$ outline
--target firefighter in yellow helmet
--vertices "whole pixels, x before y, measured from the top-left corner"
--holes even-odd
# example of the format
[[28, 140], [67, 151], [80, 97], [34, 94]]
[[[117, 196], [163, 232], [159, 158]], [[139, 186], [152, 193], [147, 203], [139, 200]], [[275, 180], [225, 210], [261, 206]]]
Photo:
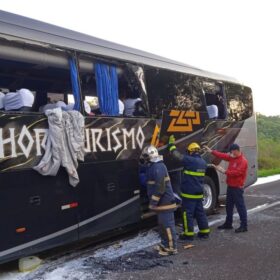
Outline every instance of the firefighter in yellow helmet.
[[208, 224], [208, 220], [203, 207], [203, 198], [204, 178], [207, 165], [204, 159], [200, 155], [200, 147], [198, 143], [192, 143], [187, 146], [187, 153], [183, 154], [178, 151], [175, 144], [175, 138], [172, 134], [169, 139], [169, 150], [171, 154], [176, 160], [180, 161], [183, 166], [183, 178], [181, 186], [182, 207], [183, 215], [183, 226], [184, 230], [180, 236], [180, 239], [192, 241], [194, 238], [194, 218], [196, 218], [199, 229], [198, 238], [208, 238], [210, 232]]

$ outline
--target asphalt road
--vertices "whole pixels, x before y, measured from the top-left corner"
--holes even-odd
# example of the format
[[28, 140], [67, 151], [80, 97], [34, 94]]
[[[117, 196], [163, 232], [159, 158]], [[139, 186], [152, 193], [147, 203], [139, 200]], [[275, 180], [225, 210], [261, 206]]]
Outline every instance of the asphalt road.
[[[130, 279], [137, 280], [154, 280], [163, 279], [186, 280], [276, 280], [280, 280], [280, 181], [249, 187], [245, 192], [245, 198], [248, 210], [249, 232], [237, 234], [232, 230], [228, 231], [219, 231], [215, 228], [224, 221], [225, 215], [225, 207], [221, 206], [216, 214], [209, 217], [209, 222], [211, 229], [211, 236], [209, 240], [196, 240], [192, 243], [196, 246], [188, 250], [183, 248], [187, 243], [179, 243], [179, 252], [176, 256], [159, 257], [151, 245], [158, 243], [158, 235], [154, 230], [146, 231], [135, 236], [127, 237], [126, 241], [120, 239], [106, 247], [99, 249], [94, 246], [81, 250], [75, 250], [71, 252], [66, 252], [59, 257], [51, 256], [44, 258], [44, 263], [34, 272], [23, 274], [17, 272], [15, 264], [4, 266], [4, 271], [0, 272], [0, 279], [7, 280], [110, 280], [126, 280]], [[239, 226], [238, 216], [235, 217], [234, 228]]]
[[[134, 270], [129, 271], [129, 267], [120, 272], [111, 274], [108, 279], [146, 279], [169, 279], [222, 280], [280, 280], [280, 181], [275, 182], [248, 188], [245, 193], [247, 207], [249, 211], [249, 232], [237, 234], [233, 231], [218, 231], [216, 228], [225, 213], [225, 209], [221, 208], [219, 214], [211, 216], [209, 220], [212, 225], [210, 239], [206, 241], [196, 240], [192, 243], [196, 246], [187, 250], [182, 248], [185, 243], [179, 243], [179, 253], [175, 256], [166, 257], [159, 259], [153, 255], [147, 256], [151, 259], [155, 258], [154, 267], [146, 269], [141, 267], [141, 258], [136, 258], [140, 270], [137, 270], [137, 264]], [[234, 226], [239, 227], [238, 216], [236, 218]], [[123, 259], [125, 264], [128, 259]]]

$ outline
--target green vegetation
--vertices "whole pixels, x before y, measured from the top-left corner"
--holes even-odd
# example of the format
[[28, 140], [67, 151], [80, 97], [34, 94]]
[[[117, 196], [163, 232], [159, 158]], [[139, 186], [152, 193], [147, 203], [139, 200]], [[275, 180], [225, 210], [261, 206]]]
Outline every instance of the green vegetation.
[[258, 171], [258, 177], [266, 177], [274, 175], [280, 174], [280, 168], [275, 168], [277, 169], [268, 169], [270, 170], [263, 169]]
[[276, 174], [280, 174], [280, 116], [275, 116], [269, 117], [259, 114], [257, 116], [258, 138], [258, 143], [259, 157], [258, 161], [259, 165], [259, 176], [262, 177], [268, 176]]

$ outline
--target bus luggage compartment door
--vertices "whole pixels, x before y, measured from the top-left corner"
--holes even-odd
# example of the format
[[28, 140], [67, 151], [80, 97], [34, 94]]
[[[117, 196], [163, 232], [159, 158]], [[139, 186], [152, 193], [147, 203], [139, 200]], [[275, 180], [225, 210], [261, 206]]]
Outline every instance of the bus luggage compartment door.
[[80, 178], [79, 195], [80, 212], [79, 235], [80, 239], [87, 237], [95, 236], [105, 232], [139, 222], [141, 218], [138, 170], [138, 164], [136, 160], [124, 160], [122, 161], [114, 161], [99, 163], [85, 164], [81, 164], [79, 171]]
[[6, 172], [0, 174], [1, 185], [0, 188], [0, 207], [2, 227], [1, 227], [0, 250], [0, 263], [6, 259], [14, 259], [23, 255], [33, 254], [37, 252], [74, 241], [78, 240], [78, 220], [77, 209], [78, 205], [75, 196], [75, 189], [68, 184], [69, 180], [65, 171], [61, 169], [56, 177], [46, 176], [42, 176], [34, 170], [28, 169], [20, 171]]

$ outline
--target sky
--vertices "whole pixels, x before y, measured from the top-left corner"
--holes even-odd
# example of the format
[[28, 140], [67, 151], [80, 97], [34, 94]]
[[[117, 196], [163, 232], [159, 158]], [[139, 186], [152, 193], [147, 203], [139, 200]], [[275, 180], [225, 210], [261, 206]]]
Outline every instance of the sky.
[[168, 0], [81, 0], [77, 1], [63, 0], [52, 0], [46, 1], [30, 0], [26, 1], [18, 0], [0, 0], [0, 9], [29, 17], [91, 35], [97, 37], [136, 48], [179, 61], [210, 71], [234, 77], [243, 83], [252, 88], [254, 96], [255, 111], [267, 115], [280, 115], [280, 92], [278, 84], [280, 61], [280, 30], [279, 1], [275, 0], [258, 1], [242, 0]]

